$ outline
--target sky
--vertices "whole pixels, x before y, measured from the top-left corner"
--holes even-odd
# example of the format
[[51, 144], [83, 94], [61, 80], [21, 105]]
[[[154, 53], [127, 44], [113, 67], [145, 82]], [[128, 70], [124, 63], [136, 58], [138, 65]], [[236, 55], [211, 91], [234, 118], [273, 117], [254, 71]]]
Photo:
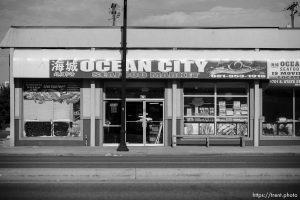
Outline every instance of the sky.
[[[228, 27], [232, 26], [259, 27], [286, 27], [290, 22], [290, 13], [282, 10], [296, 0], [127, 0], [128, 12], [128, 26], [196, 26], [215, 27], [223, 26]], [[109, 10], [111, 3], [117, 3], [121, 12], [123, 0], [0, 0], [0, 40], [2, 40], [11, 25], [22, 26], [111, 26], [112, 22]], [[0, 50], [0, 84], [8, 80], [8, 68], [9, 55], [8, 50]], [[295, 16], [295, 26], [300, 28], [300, 16]], [[117, 19], [117, 25], [122, 25], [122, 19]]]

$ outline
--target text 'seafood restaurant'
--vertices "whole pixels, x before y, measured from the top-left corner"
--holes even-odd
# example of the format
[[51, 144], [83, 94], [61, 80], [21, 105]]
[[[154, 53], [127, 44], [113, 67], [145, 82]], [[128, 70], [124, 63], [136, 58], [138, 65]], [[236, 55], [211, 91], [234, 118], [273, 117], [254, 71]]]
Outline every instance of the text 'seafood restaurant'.
[[[242, 143], [247, 146], [280, 145], [300, 145], [300, 39], [300, 29], [260, 28], [208, 28], [186, 27], [167, 28], [157, 27], [129, 27], [127, 42], [126, 83], [126, 142], [128, 146], [164, 146], [187, 145], [207, 145], [208, 140], [210, 145], [238, 145]], [[46, 27], [11, 27], [1, 43], [1, 47], [10, 49], [10, 67], [11, 107], [11, 146], [37, 145], [68, 146], [117, 146], [120, 141], [121, 117], [121, 99], [122, 55], [120, 27]]]

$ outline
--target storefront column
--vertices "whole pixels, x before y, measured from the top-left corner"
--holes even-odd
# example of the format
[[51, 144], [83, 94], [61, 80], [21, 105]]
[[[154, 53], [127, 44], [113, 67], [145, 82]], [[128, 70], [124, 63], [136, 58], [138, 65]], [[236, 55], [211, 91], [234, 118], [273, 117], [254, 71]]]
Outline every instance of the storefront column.
[[254, 118], [254, 139], [254, 147], [258, 147], [259, 145], [259, 127], [260, 129], [259, 125], [260, 109], [260, 93], [259, 82], [257, 81], [255, 81], [254, 86]]
[[14, 48], [10, 48], [9, 61], [9, 69], [10, 77], [9, 75], [10, 91], [10, 145], [11, 147], [15, 146], [15, 122], [14, 124], [15, 118], [15, 87], [13, 73], [13, 64]]
[[95, 128], [96, 130], [96, 146], [103, 146], [104, 139], [103, 132], [103, 117], [104, 113], [103, 106], [103, 86], [98, 82], [96, 82], [95, 97], [95, 102], [96, 124]]
[[177, 83], [178, 82], [174, 81], [172, 83], [172, 146], [176, 146], [176, 137], [173, 137], [176, 135], [177, 131], [177, 123], [176, 119], [177, 113], [177, 102], [176, 104], [177, 95], [176, 97], [177, 91]]
[[95, 82], [93, 79], [91, 82], [91, 93], [90, 97], [91, 95], [90, 104], [90, 116], [91, 120], [90, 125], [91, 125], [90, 130], [91, 130], [90, 137], [90, 146], [95, 147]]

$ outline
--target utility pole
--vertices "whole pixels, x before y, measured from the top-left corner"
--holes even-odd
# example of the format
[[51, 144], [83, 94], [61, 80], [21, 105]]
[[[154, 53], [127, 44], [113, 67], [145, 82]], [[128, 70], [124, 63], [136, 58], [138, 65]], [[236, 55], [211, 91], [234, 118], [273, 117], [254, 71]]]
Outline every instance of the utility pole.
[[112, 3], [111, 6], [109, 13], [112, 15], [112, 26], [115, 26], [116, 24], [116, 19], [120, 17], [120, 12], [118, 11], [119, 7], [120, 6], [116, 3]]
[[299, 4], [298, 2], [294, 2], [286, 8], [283, 10], [286, 11], [290, 10], [291, 14], [290, 13], [291, 19], [291, 27], [294, 28], [294, 18], [295, 14], [299, 11], [296, 9], [299, 5]]
[[121, 87], [121, 126], [120, 139], [120, 143], [117, 149], [117, 151], [129, 151], [129, 150], [126, 144], [125, 138], [125, 134], [126, 120], [125, 122], [126, 115], [125, 111], [126, 103], [126, 64], [127, 44], [127, 0], [124, 0], [123, 22], [122, 33], [122, 68]]

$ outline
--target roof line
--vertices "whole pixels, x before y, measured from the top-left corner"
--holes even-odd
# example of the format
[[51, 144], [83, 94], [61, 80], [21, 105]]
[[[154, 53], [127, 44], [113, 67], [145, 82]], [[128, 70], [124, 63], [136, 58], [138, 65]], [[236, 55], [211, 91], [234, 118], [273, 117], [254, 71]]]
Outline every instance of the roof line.
[[[281, 27], [263, 26], [259, 27], [251, 26], [227, 26], [221, 27], [223, 26], [217, 27], [213, 27], [203, 26], [205, 27], [199, 26], [129, 26], [126, 28], [133, 29], [292, 29], [290, 28]], [[18, 26], [12, 25], [11, 28], [33, 29], [56, 29], [61, 28], [76, 29], [80, 28], [95, 29], [119, 29], [123, 27], [121, 26]], [[300, 29], [300, 28], [293, 28], [296, 29]]]
[[[180, 51], [181, 50], [227, 50], [257, 50], [255, 49], [264, 50], [270, 50], [279, 51], [284, 50], [295, 51], [299, 51], [300, 49], [300, 48], [283, 48], [277, 47], [279, 48], [271, 47], [263, 47], [259, 48], [251, 47], [244, 47], [246, 48], [240, 47], [175, 47], [128, 47], [128, 50], [176, 50]], [[77, 47], [76, 46], [70, 47], [51, 47], [53, 46], [47, 47], [25, 47], [27, 46], [21, 47], [15, 46], [14, 49], [40, 49], [38, 50], [45, 49], [57, 49], [61, 50], [72, 49], [79, 50], [77, 49], [84, 50], [91, 50], [89, 49], [94, 48], [97, 50], [118, 50], [116, 51], [123, 49], [120, 47], [100, 47], [96, 46], [92, 47], [85, 47], [81, 46]], [[0, 49], [6, 49], [10, 47], [8, 47], [0, 47]]]
[[49, 29], [66, 28], [74, 29], [83, 28], [96, 29], [103, 28], [107, 29], [109, 28], [114, 29], [118, 29], [121, 27], [117, 26], [114, 27], [110, 26], [21, 26], [11, 25], [11, 28], [15, 28], [30, 29], [45, 29], [45, 28]]

